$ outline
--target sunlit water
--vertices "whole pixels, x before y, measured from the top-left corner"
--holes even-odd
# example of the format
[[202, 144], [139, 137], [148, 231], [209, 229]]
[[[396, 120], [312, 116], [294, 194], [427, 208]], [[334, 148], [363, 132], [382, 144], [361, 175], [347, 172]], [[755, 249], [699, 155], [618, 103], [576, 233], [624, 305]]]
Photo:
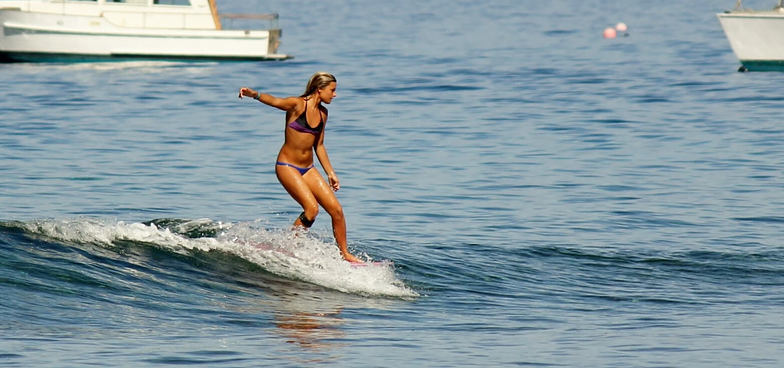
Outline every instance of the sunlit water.
[[[234, 367], [335, 365], [340, 366], [722, 366], [769, 367], [782, 365], [784, 294], [784, 134], [779, 96], [784, 74], [734, 72], [739, 65], [714, 15], [734, 6], [734, 1], [701, 1], [663, 5], [640, 1], [610, 3], [595, 1], [266, 2], [265, 6], [225, 0], [225, 11], [279, 11], [284, 53], [295, 55], [293, 61], [254, 63], [196, 63], [156, 62], [0, 65], [0, 289], [0, 366], [138, 366], [193, 365]], [[358, 269], [340, 261], [324, 211], [310, 233], [291, 233], [288, 228], [300, 210], [274, 178], [274, 160], [282, 141], [283, 113], [236, 95], [239, 86], [250, 86], [277, 95], [299, 95], [310, 75], [322, 69], [338, 77], [338, 98], [331, 104], [326, 143], [343, 188], [337, 192], [347, 214], [350, 248], [367, 260], [390, 260], [394, 263]], [[630, 26], [629, 37], [602, 40], [602, 29], [623, 20]]]

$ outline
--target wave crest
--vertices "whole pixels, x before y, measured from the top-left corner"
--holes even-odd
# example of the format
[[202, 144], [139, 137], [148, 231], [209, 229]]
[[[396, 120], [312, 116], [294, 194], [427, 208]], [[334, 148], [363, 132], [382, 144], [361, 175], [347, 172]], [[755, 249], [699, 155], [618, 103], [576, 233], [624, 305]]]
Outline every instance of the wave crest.
[[[207, 252], [214, 251], [228, 253], [260, 266], [266, 271], [286, 278], [303, 281], [338, 291], [360, 295], [411, 298], [418, 296], [416, 292], [403, 283], [396, 275], [394, 265], [390, 263], [371, 267], [355, 267], [342, 259], [336, 246], [323, 240], [308, 232], [267, 229], [260, 226], [260, 222], [232, 223], [215, 222], [209, 219], [186, 220], [176, 219], [159, 219], [141, 223], [131, 223], [94, 219], [68, 219], [64, 220], [43, 220], [21, 223], [20, 227], [26, 232], [64, 242], [80, 244], [94, 244], [104, 247], [112, 247], [122, 242], [130, 242], [145, 246], [150, 246], [179, 254], [189, 255], [195, 250]], [[365, 255], [366, 260], [371, 261], [370, 257]]]

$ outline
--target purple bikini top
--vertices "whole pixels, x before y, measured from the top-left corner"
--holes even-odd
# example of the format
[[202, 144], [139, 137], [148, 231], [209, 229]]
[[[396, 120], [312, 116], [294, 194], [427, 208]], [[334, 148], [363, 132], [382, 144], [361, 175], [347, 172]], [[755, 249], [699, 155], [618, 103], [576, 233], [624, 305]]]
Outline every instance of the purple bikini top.
[[302, 114], [293, 121], [287, 125], [296, 131], [300, 132], [307, 133], [317, 136], [322, 132], [324, 125], [323, 121], [321, 118], [321, 113], [319, 112], [320, 119], [319, 123], [316, 127], [312, 127], [308, 124], [306, 114], [307, 116], [307, 100], [305, 100], [305, 109]]

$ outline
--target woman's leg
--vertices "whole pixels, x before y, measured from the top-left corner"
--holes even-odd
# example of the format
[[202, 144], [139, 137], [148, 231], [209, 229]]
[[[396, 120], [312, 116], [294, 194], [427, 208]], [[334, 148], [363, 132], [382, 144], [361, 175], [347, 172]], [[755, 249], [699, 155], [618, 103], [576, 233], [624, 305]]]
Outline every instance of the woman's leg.
[[[280, 165], [276, 165], [276, 173], [278, 180], [295, 201], [301, 205], [303, 209], [305, 217], [312, 223], [315, 219], [318, 213], [319, 205], [317, 200], [310, 188], [308, 184], [298, 170], [292, 167]], [[299, 217], [294, 221], [294, 226], [307, 227]]]
[[313, 169], [303, 175], [304, 180], [317, 201], [327, 212], [330, 216], [332, 220], [333, 235], [344, 259], [350, 262], [361, 262], [360, 260], [348, 252], [347, 246], [346, 225], [343, 209], [332, 189], [323, 178], [317, 170]]

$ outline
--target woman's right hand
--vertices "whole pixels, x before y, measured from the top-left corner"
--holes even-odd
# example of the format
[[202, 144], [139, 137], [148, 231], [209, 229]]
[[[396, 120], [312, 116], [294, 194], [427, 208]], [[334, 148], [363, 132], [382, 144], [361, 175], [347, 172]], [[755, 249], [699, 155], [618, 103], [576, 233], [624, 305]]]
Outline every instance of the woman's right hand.
[[242, 87], [239, 92], [239, 96], [240, 100], [243, 96], [257, 98], [259, 94], [255, 91], [251, 89], [246, 87]]

